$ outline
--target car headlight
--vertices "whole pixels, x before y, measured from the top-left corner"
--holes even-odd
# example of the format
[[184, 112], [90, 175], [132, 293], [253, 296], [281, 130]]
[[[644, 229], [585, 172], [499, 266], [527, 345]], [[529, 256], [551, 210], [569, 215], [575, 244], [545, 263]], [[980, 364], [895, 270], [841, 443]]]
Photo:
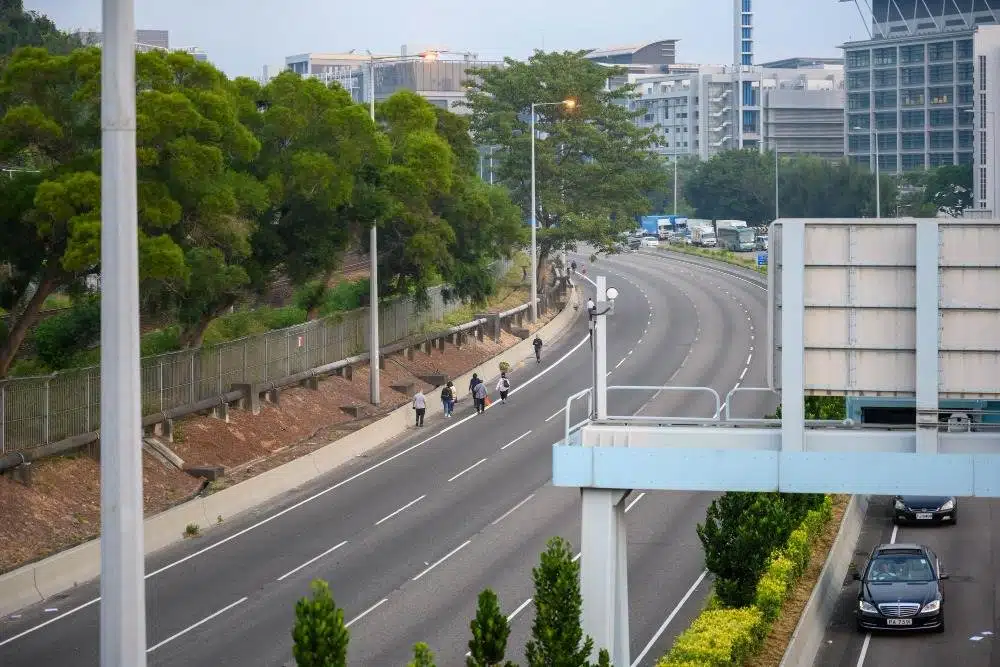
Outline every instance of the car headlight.
[[939, 507], [939, 511], [949, 511], [954, 509], [954, 500], [949, 500]]
[[894, 508], [901, 511], [906, 509], [906, 505], [902, 501], [897, 499], [894, 503]]
[[931, 613], [939, 611], [940, 607], [941, 600], [937, 599], [930, 602], [922, 607], [921, 613]]
[[875, 607], [870, 603], [864, 600], [859, 600], [859, 608], [862, 612], [871, 613], [873, 614], [878, 613]]

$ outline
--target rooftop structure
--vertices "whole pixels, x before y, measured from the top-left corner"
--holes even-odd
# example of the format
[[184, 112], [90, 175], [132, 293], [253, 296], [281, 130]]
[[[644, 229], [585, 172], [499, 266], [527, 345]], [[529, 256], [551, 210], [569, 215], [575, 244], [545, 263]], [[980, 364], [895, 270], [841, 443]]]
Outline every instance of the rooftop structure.
[[844, 58], [826, 57], [791, 57], [783, 59], [762, 63], [761, 66], [766, 68], [785, 69], [843, 69], [844, 63]]

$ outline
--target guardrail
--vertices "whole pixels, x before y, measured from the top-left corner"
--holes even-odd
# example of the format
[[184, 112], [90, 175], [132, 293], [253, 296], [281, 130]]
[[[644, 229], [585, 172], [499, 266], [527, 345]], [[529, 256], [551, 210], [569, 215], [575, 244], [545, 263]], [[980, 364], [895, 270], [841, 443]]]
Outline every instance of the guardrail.
[[[278, 385], [288, 378], [308, 377], [318, 373], [317, 369], [327, 369], [367, 360], [368, 308], [358, 310], [212, 346], [147, 357], [141, 361], [142, 415], [164, 414], [191, 405], [220, 400], [235, 385]], [[44, 376], [0, 379], [0, 455], [43, 447], [96, 433], [100, 427], [100, 367], [88, 367]], [[424, 329], [462, 305], [458, 302], [445, 303], [441, 287], [430, 291], [430, 303], [422, 308], [411, 298], [380, 305], [381, 348], [387, 355], [428, 336], [433, 340], [487, 324], [482, 317], [460, 326], [428, 333]], [[529, 303], [493, 317], [503, 321], [522, 317]], [[502, 259], [494, 264], [495, 275], [505, 275], [513, 262]], [[499, 335], [500, 322], [494, 334]], [[547, 294], [541, 301], [546, 306]]]

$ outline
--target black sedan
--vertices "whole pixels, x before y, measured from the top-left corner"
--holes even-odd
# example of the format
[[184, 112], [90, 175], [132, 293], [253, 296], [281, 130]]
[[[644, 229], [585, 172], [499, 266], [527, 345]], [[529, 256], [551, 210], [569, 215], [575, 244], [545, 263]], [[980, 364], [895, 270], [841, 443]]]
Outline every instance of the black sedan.
[[881, 544], [873, 550], [861, 574], [854, 572], [854, 579], [861, 582], [855, 610], [857, 627], [860, 632], [926, 630], [944, 632], [944, 594], [939, 582], [948, 578], [937, 557], [928, 547], [915, 544]]
[[957, 520], [957, 499], [952, 496], [922, 496], [896, 495], [893, 502], [893, 518], [895, 523], [947, 523], [954, 524]]

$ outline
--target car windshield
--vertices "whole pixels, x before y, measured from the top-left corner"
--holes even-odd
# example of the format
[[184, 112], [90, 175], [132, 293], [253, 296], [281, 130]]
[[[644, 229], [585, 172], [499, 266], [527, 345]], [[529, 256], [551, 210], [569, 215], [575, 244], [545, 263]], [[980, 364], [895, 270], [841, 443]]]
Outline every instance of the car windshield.
[[867, 575], [867, 580], [873, 582], [929, 582], [935, 579], [932, 568], [928, 560], [920, 555], [888, 555], [877, 557], [870, 565]]

